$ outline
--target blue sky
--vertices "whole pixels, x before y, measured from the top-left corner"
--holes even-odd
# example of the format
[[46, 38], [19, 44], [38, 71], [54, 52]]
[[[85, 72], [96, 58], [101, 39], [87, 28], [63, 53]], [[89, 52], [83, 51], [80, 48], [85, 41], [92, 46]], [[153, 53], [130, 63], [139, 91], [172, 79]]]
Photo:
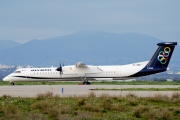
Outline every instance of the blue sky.
[[54, 37], [69, 34], [80, 31], [87, 30], [104, 31], [118, 33], [133, 32], [137, 33], [141, 33], [153, 36], [161, 39], [165, 41], [175, 41], [180, 42], [180, 0], [13, 0], [0, 0], [0, 40], [14, 40], [23, 43], [33, 39], [41, 39]]

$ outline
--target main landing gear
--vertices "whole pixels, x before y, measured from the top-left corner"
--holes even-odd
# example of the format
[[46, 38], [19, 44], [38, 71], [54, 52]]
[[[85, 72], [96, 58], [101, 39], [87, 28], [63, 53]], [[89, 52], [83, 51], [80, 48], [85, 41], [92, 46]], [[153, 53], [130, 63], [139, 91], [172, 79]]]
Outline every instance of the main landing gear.
[[84, 82], [83, 81], [83, 85], [90, 85], [90, 82], [85, 78], [87, 77], [82, 78], [81, 76], [81, 78]]

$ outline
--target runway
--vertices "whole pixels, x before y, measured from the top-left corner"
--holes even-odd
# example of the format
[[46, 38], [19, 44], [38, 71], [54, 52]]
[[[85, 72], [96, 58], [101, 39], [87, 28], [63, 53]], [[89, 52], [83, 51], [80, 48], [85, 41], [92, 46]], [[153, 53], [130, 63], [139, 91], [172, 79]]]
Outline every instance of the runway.
[[130, 93], [137, 95], [135, 96], [144, 97], [148, 97], [153, 96], [156, 94], [160, 94], [169, 96], [178, 91], [130, 91], [112, 90], [91, 90], [94, 89], [98, 89], [96, 88], [102, 89], [100, 88], [109, 89], [114, 89], [133, 88], [179, 88], [180, 86], [178, 85], [16, 85], [14, 86], [0, 86], [0, 96], [7, 95], [9, 95], [13, 97], [35, 97], [38, 95], [36, 94], [43, 93], [51, 92], [54, 94], [52, 95], [57, 95], [61, 97], [80, 96], [87, 96], [92, 92], [94, 93], [96, 97], [98, 97], [104, 94], [106, 94], [112, 96], [125, 96]]

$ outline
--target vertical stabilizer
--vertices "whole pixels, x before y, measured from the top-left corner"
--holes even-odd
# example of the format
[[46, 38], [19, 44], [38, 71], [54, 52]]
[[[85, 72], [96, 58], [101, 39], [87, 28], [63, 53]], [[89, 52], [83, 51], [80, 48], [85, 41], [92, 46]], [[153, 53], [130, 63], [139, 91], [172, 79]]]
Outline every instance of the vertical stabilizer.
[[136, 73], [130, 76], [131, 77], [137, 77], [153, 74], [166, 71], [171, 58], [173, 52], [175, 47], [176, 44], [177, 46], [177, 42], [164, 42], [156, 44], [159, 46], [153, 56], [149, 62], [143, 69]]
[[158, 48], [149, 62], [147, 66], [147, 68], [151, 68], [156, 69], [156, 68], [161, 69], [161, 68], [163, 69], [167, 69], [169, 62], [171, 58], [172, 54], [174, 50], [175, 45], [177, 45], [177, 42], [164, 42], [156, 44], [159, 46]]

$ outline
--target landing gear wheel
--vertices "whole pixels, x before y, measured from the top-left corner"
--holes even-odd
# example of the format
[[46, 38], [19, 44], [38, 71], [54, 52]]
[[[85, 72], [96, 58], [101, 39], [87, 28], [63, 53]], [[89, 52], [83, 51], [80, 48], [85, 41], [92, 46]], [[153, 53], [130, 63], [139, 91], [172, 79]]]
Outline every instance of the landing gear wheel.
[[9, 83], [12, 85], [10, 86], [14, 86], [14, 82]]
[[90, 85], [90, 82], [83, 82], [83, 85]]

